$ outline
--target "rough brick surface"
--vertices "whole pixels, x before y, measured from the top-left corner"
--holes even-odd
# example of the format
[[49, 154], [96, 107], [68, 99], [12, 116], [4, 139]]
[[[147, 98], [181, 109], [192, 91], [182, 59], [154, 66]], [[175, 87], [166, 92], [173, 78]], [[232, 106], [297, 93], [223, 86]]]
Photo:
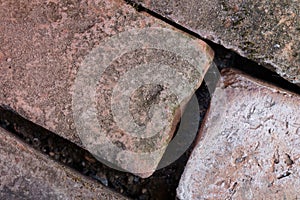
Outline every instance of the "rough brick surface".
[[210, 108], [200, 132], [201, 138], [192, 153], [181, 179], [177, 192], [178, 198], [183, 199], [295, 199], [299, 198], [300, 180], [300, 151], [299, 146], [300, 136], [300, 96], [277, 88], [258, 81], [245, 75], [230, 70], [223, 73], [222, 79], [213, 96]]
[[[149, 176], [155, 169], [163, 153], [161, 146], [166, 144], [171, 138], [178, 120], [179, 106], [182, 102], [176, 101], [176, 97], [165, 95], [165, 88], [158, 85], [147, 84], [132, 93], [129, 109], [136, 124], [140, 126], [149, 124], [149, 120], [154, 104], [161, 105], [165, 110], [162, 120], [152, 121], [152, 127], [156, 127], [156, 123], [165, 123], [163, 130], [153, 139], [147, 140], [126, 135], [123, 130], [118, 129], [116, 122], [123, 120], [126, 124], [127, 118], [115, 119], [111, 109], [112, 94], [118, 81], [134, 66], [140, 66], [151, 63], [156, 63], [156, 69], [162, 69], [161, 65], [167, 65], [181, 73], [191, 85], [191, 90], [186, 93], [186, 101], [200, 85], [204, 74], [212, 61], [213, 53], [207, 45], [201, 41], [193, 39], [198, 46], [201, 53], [190, 57], [200, 59], [199, 73], [190, 63], [179, 56], [158, 47], [146, 50], [138, 49], [132, 52], [126, 52], [111, 63], [99, 81], [95, 89], [97, 101], [82, 107], [78, 113], [84, 115], [91, 105], [96, 104], [98, 121], [102, 130], [96, 130], [95, 122], [87, 118], [83, 123], [91, 123], [90, 128], [112, 139], [112, 143], [119, 148], [121, 152], [114, 152], [109, 146], [107, 151], [100, 148], [109, 143], [100, 143], [98, 134], [88, 134], [80, 138], [76, 131], [76, 123], [73, 117], [72, 97], [79, 87], [85, 87], [91, 85], [89, 80], [75, 86], [81, 64], [93, 49], [102, 45], [102, 41], [121, 32], [136, 28], [170, 27], [144, 13], [138, 13], [130, 6], [119, 0], [71, 1], [12, 1], [0, 2], [0, 64], [1, 68], [0, 79], [0, 103], [14, 110], [24, 117], [56, 133], [90, 151], [100, 160], [104, 154], [112, 155], [116, 165], [122, 169], [140, 174], [144, 172]], [[129, 151], [145, 152], [160, 149], [158, 153], [149, 160], [137, 156], [131, 161], [122, 161]], [[175, 77], [166, 76], [162, 79], [171, 81]], [[82, 130], [78, 130], [80, 134], [87, 130], [83, 125]], [[192, 38], [178, 31], [184, 38]], [[123, 109], [114, 109], [122, 114]], [[77, 96], [80, 101], [87, 98]], [[155, 41], [155, 35], [148, 38]], [[116, 94], [116, 99], [122, 94], [122, 92]], [[119, 101], [115, 100], [115, 105], [119, 106]], [[152, 72], [148, 71], [148, 75], [140, 73], [146, 77]], [[174, 80], [175, 84], [181, 80]], [[127, 88], [126, 84], [120, 87]], [[151, 65], [148, 70], [153, 70]], [[151, 134], [151, 129], [146, 130]], [[126, 40], [122, 45], [126, 46]], [[165, 74], [161, 70], [160, 75]]]
[[71, 105], [72, 97], [70, 93], [71, 87], [76, 76], [77, 70], [85, 55], [102, 40], [107, 37], [130, 28], [140, 28], [149, 26], [156, 23], [155, 19], [136, 14], [134, 10], [129, 6], [124, 5], [121, 1], [90, 1], [86, 2], [72, 1], [17, 1], [11, 0], [1, 2], [0, 7], [0, 44], [1, 42], [0, 51], [1, 52], [0, 61], [1, 70], [0, 77], [0, 103], [9, 106], [20, 114], [34, 122], [47, 128], [57, 133], [70, 140], [80, 144], [80, 140], [74, 129], [74, 122], [72, 118]]
[[111, 191], [100, 184], [85, 177], [59, 164], [54, 161], [30, 148], [25, 144], [4, 130], [0, 129], [0, 180], [0, 199], [14, 199], [18, 200], [25, 199], [41, 200], [52, 199], [60, 199], [64, 200], [69, 199], [117, 199], [115, 200], [127, 199], [120, 195]]
[[159, 0], [135, 0], [135, 1], [152, 10], [198, 33], [203, 37], [225, 46], [236, 51], [250, 59], [252, 59], [274, 70], [281, 76], [294, 83], [300, 84], [300, 13], [299, 0], [289, 1], [285, 1], [277, 0], [273, 1], [261, 0], [250, 1], [232, 0], [180, 0], [182, 1], [174, 0], [165, 1]]

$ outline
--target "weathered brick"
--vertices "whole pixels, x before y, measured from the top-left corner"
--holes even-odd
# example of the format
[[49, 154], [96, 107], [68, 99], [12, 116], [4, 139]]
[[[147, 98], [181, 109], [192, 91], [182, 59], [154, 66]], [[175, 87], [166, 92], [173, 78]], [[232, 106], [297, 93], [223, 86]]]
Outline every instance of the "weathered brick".
[[68, 168], [57, 163], [46, 156], [29, 147], [17, 138], [1, 128], [0, 129], [0, 192], [0, 199], [31, 199], [35, 200], [50, 199], [60, 199], [64, 200], [69, 199], [116, 199], [114, 200], [128, 199], [106, 188], [100, 184], [87, 178]]
[[[17, 1], [11, 1], [0, 2], [0, 53], [1, 68], [0, 79], [0, 103], [14, 110], [24, 117], [50, 130], [90, 151], [100, 160], [106, 160], [107, 156], [113, 160], [107, 160], [121, 169], [145, 176], [152, 174], [161, 158], [164, 151], [164, 145], [170, 141], [179, 118], [179, 109], [200, 85], [204, 74], [212, 61], [213, 53], [205, 43], [173, 29], [176, 34], [191, 40], [196, 44], [199, 54], [193, 54], [188, 61], [172, 52], [159, 48], [166, 42], [180, 44], [180, 39], [175, 41], [169, 41], [171, 34], [153, 47], [151, 42], [163, 35], [159, 34], [140, 39], [148, 40], [148, 44], [141, 42], [135, 45], [148, 45], [151, 49], [135, 49], [120, 56], [111, 63], [100, 77], [95, 77], [96, 71], [87, 75], [88, 79], [78, 84], [79, 76], [85, 77], [85, 71], [91, 68], [81, 65], [94, 49], [99, 47], [106, 51], [111, 50], [112, 46], [102, 46], [107, 38], [135, 28], [170, 28], [165, 24], [144, 13], [138, 13], [130, 6], [119, 0], [75, 1]], [[140, 126], [148, 125], [153, 104], [162, 106], [164, 110], [163, 115], [158, 115], [162, 120], [152, 120], [152, 127], [156, 127], [156, 123], [164, 124], [163, 129], [151, 139], [140, 138], [119, 128], [117, 122], [132, 123], [125, 117], [116, 119], [112, 109], [112, 96], [117, 83], [125, 76], [128, 71], [138, 71], [133, 67], [145, 65], [152, 65], [139, 74], [146, 78], [151, 77], [151, 69], [157, 68], [157, 73], [163, 81], [172, 81], [177, 84], [183, 81], [165, 74], [163, 66], [168, 66], [182, 74], [185, 80], [191, 84], [191, 91], [182, 90], [186, 97], [184, 101], [177, 102], [176, 97], [166, 95], [166, 87], [161, 87], [158, 83], [152, 84], [146, 84], [132, 93], [129, 109], [136, 124]], [[84, 101], [91, 97], [79, 96], [87, 90], [77, 90], [89, 87], [94, 84], [95, 90], [88, 94], [95, 92], [96, 101], [89, 104]], [[155, 155], [143, 158], [140, 154], [126, 161], [128, 152], [147, 153], [160, 149]], [[120, 92], [115, 95], [115, 109], [118, 115], [125, 115], [125, 109], [120, 109], [119, 98], [124, 94]], [[89, 128], [82, 124], [78, 124], [79, 118], [87, 117], [93, 104], [98, 118], [94, 121], [90, 115], [83, 121]], [[111, 139], [113, 145], [123, 150], [116, 152], [105, 141], [101, 143], [99, 133]], [[134, 40], [129, 37], [120, 44], [112, 44], [127, 47]], [[103, 59], [97, 58], [99, 62], [111, 58], [108, 52]], [[183, 56], [187, 55], [192, 46], [186, 45], [187, 50]], [[150, 128], [145, 131], [151, 134], [157, 133]], [[178, 50], [181, 45], [175, 45], [172, 50]], [[74, 115], [74, 103], [79, 107]], [[96, 120], [98, 121], [102, 130], [97, 129]], [[126, 90], [129, 86], [118, 84]], [[94, 128], [94, 133], [84, 133]], [[201, 60], [196, 64], [190, 61]], [[107, 145], [106, 150], [101, 149]], [[144, 34], [150, 33], [149, 29]], [[128, 85], [131, 79], [129, 75]]]
[[200, 131], [200, 138], [190, 157], [177, 189], [177, 196], [182, 199], [298, 199], [300, 186], [300, 162], [299, 158], [300, 152], [299, 144], [300, 140], [300, 110], [300, 96], [296, 94], [275, 87], [233, 70], [223, 72], [222, 78], [212, 98], [210, 108]]
[[201, 36], [229, 48], [250, 59], [256, 61], [269, 68], [274, 70], [283, 77], [292, 82], [300, 85], [300, 13], [299, 0], [289, 1], [273, 0], [275, 1], [259, 0], [246, 1], [236, 0], [183, 0], [179, 1], [175, 0], [164, 1], [158, 0], [134, 0], [134, 2], [140, 3], [144, 6], [185, 27], [197, 33]]

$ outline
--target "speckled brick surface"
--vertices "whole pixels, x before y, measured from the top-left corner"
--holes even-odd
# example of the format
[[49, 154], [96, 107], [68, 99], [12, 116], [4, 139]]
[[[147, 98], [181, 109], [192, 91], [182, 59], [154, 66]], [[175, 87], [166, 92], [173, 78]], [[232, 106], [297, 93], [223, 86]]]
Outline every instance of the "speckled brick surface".
[[[163, 120], [153, 120], [152, 127], [156, 127], [155, 123], [165, 123], [164, 128], [155, 137], [148, 140], [137, 137], [128, 136], [116, 123], [122, 120], [126, 123], [128, 118], [115, 119], [111, 109], [112, 93], [117, 82], [130, 70], [135, 66], [139, 66], [155, 62], [158, 70], [163, 65], [167, 65], [183, 74], [191, 83], [191, 89], [186, 95], [185, 101], [187, 101], [193, 93], [201, 84], [203, 77], [213, 58], [213, 52], [205, 43], [197, 39], [193, 38], [200, 53], [195, 56], [202, 63], [196, 67], [200, 69], [199, 73], [185, 60], [179, 56], [165, 50], [152, 48], [147, 50], [139, 49], [132, 52], [126, 52], [111, 63], [95, 88], [97, 101], [84, 106], [77, 114], [84, 116], [91, 105], [96, 104], [97, 119], [102, 130], [97, 130], [91, 134], [85, 134], [85, 127], [79, 130], [74, 119], [72, 103], [79, 105], [85, 104], [81, 101], [89, 98], [78, 96], [76, 104], [72, 95], [81, 93], [76, 89], [90, 85], [89, 80], [78, 85], [74, 86], [74, 82], [78, 76], [82, 62], [93, 49], [102, 45], [102, 41], [111, 36], [136, 28], [169, 28], [171, 27], [145, 13], [138, 13], [130, 6], [119, 0], [63, 1], [10, 1], [0, 2], [0, 64], [1, 68], [0, 79], [0, 104], [5, 105], [24, 117], [77, 144], [93, 153], [99, 160], [103, 158], [102, 154], [106, 154], [113, 159], [112, 163], [123, 169], [140, 175], [147, 176], [152, 174], [162, 156], [164, 151], [161, 147], [170, 141], [179, 118], [179, 102], [173, 97], [163, 98], [164, 92], [162, 88], [157, 93], [154, 86], [146, 86], [146, 91], [142, 88], [134, 93], [131, 99], [130, 110], [136, 123], [143, 126], [149, 122], [148, 115], [153, 104], [163, 105], [164, 115]], [[147, 157], [143, 159], [138, 153], [131, 162], [122, 160], [131, 151], [142, 153], [158, 149], [160, 151], [151, 157], [150, 161]], [[120, 152], [115, 153], [109, 145], [106, 151], [100, 148], [107, 144], [107, 142], [100, 142], [98, 132], [113, 140], [112, 144], [119, 147]], [[90, 117], [83, 122], [90, 123], [90, 129], [97, 129]], [[179, 83], [174, 77], [166, 76], [162, 79]], [[181, 34], [185, 38], [192, 38], [186, 34], [178, 31], [173, 31], [177, 34]], [[124, 109], [116, 109], [118, 114], [122, 113]], [[152, 133], [151, 128], [146, 131]], [[168, 41], [166, 37], [162, 42]], [[84, 134], [80, 139], [79, 134]], [[118, 93], [117, 98], [122, 95]]]
[[0, 2], [0, 64], [1, 68], [0, 79], [0, 103], [9, 106], [23, 116], [38, 124], [43, 126], [50, 130], [55, 132], [70, 140], [80, 144], [80, 139], [75, 133], [71, 110], [71, 104], [72, 98], [70, 91], [79, 66], [85, 55], [103, 39], [130, 28], [140, 28], [158, 24], [153, 18], [138, 14], [131, 7], [126, 5], [121, 1], [61, 1], [17, 1], [11, 0]]
[[294, 199], [299, 198], [300, 180], [300, 151], [299, 147], [300, 121], [300, 96], [269, 85], [235, 71], [229, 70], [223, 73], [222, 78], [213, 96], [209, 111], [200, 131], [200, 138], [187, 164], [177, 189], [177, 194], [180, 199]]
[[201, 36], [208, 39], [221, 44], [228, 48], [233, 50], [248, 58], [256, 61], [269, 68], [273, 69], [281, 76], [294, 83], [300, 85], [300, 13], [299, 0], [289, 1], [276, 0], [274, 1], [262, 0], [249, 1], [233, 0], [180, 0], [182, 1], [174, 0], [165, 1], [159, 0], [135, 0], [135, 2], [140, 3], [147, 8], [156, 12], [197, 33]]

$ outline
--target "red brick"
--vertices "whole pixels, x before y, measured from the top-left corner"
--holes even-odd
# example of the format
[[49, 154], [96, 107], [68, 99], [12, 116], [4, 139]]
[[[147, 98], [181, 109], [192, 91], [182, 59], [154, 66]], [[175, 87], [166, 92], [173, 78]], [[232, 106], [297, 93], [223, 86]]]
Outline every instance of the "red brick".
[[[112, 117], [111, 102], [112, 92], [116, 84], [128, 70], [132, 70], [134, 66], [145, 64], [158, 63], [161, 70], [163, 65], [167, 65], [183, 74], [186, 80], [191, 81], [191, 90], [186, 93], [186, 102], [201, 83], [204, 75], [213, 58], [213, 52], [205, 43], [173, 29], [174, 33], [193, 41], [200, 53], [196, 55], [187, 61], [181, 57], [165, 50], [157, 49], [138, 50], [124, 54], [110, 64], [95, 90], [97, 99], [96, 106], [97, 118], [103, 129], [99, 129], [90, 134], [85, 134], [86, 128], [75, 123], [81, 120], [74, 120], [72, 103], [85, 106], [74, 114], [84, 114], [93, 104], [86, 104], [82, 101], [90, 98], [77, 98], [77, 103], [72, 99], [73, 95], [81, 92], [75, 89], [89, 87], [89, 83], [85, 82], [76, 85], [75, 82], [81, 74], [79, 69], [88, 69], [81, 65], [92, 50], [99, 47], [109, 51], [111, 47], [103, 46], [105, 40], [122, 32], [137, 28], [171, 28], [165, 24], [144, 13], [138, 13], [130, 6], [119, 0], [75, 1], [47, 1], [43, 2], [36, 0], [32, 1], [5, 1], [0, 3], [0, 44], [0, 61], [1, 68], [0, 79], [0, 103], [10, 107], [24, 117], [87, 149], [103, 162], [103, 154], [113, 157], [111, 162], [122, 169], [145, 177], [151, 175], [156, 168], [164, 152], [164, 146], [170, 141], [179, 118], [179, 105], [183, 106], [185, 102], [177, 102], [171, 97], [165, 98], [168, 100], [156, 100], [157, 95], [166, 91], [156, 91], [150, 84], [144, 93], [142, 88], [131, 95], [134, 103], [130, 107], [134, 120], [141, 124], [150, 122], [146, 115], [154, 103], [161, 105], [168, 102], [162, 120], [156, 119], [153, 123], [165, 123], [164, 129], [153, 139], [145, 141], [140, 138], [135, 139], [133, 136], [118, 128], [116, 123], [126, 118], [116, 119]], [[110, 149], [106, 150], [101, 149], [109, 143], [100, 142], [98, 133], [107, 136], [118, 146], [124, 150], [117, 153]], [[123, 159], [130, 151], [139, 153], [160, 150], [149, 158], [138, 155], [130, 160]], [[199, 72], [195, 74], [195, 68], [188, 62], [200, 59], [201, 64], [196, 66]], [[86, 118], [83, 123], [90, 123], [90, 129], [97, 129], [91, 118]], [[184, 81], [173, 77], [164, 77], [168, 80], [177, 83]], [[162, 35], [142, 38], [150, 41]], [[126, 45], [130, 38], [117, 45]], [[124, 114], [124, 109], [117, 109], [117, 113]], [[145, 102], [149, 93], [152, 100]], [[96, 75], [92, 73], [88, 78]], [[120, 105], [116, 99], [116, 106]], [[151, 134], [153, 130], [146, 130]], [[166, 73], [160, 73], [160, 77]], [[144, 106], [144, 102], [150, 105]], [[175, 44], [181, 42], [176, 40]], [[188, 55], [186, 51], [183, 56]], [[162, 43], [167, 41], [167, 37]], [[177, 44], [174, 49], [178, 48]]]

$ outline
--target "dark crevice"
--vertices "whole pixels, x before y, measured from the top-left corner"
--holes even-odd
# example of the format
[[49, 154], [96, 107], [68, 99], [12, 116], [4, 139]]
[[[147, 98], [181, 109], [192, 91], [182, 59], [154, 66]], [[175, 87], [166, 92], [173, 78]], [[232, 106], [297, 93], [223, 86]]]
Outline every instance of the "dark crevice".
[[151, 190], [145, 192], [141, 192], [147, 185], [156, 180], [157, 175], [145, 180], [131, 174], [115, 170], [108, 167], [98, 161], [87, 151], [81, 148], [75, 144], [40, 126], [24, 118], [6, 106], [0, 106], [0, 127], [1, 127], [12, 133], [32, 147], [48, 156], [52, 159], [62, 164], [74, 169], [80, 173], [93, 178], [101, 183], [126, 196], [135, 199], [150, 199], [151, 194]]
[[234, 62], [232, 67], [236, 68], [254, 77], [274, 85], [278, 87], [297, 94], [300, 94], [300, 87], [296, 85], [291, 83], [277, 74], [277, 73], [270, 70], [260, 65], [259, 65], [255, 62], [247, 59], [238, 55], [235, 58], [235, 62]]
[[[185, 153], [176, 161], [170, 165], [155, 172], [151, 177], [143, 179], [129, 173], [118, 171], [107, 166], [96, 160], [91, 153], [68, 140], [26, 119], [9, 107], [5, 105], [0, 105], [0, 126], [15, 135], [26, 143], [40, 152], [49, 156], [49, 159], [52, 159], [77, 171], [82, 174], [90, 177], [102, 184], [123, 195], [133, 199], [146, 200], [175, 199], [176, 195], [176, 190], [183, 170], [194, 145], [194, 142]], [[207, 109], [209, 105], [210, 97], [208, 90], [204, 82], [196, 93], [199, 102], [200, 110], [200, 119], [199, 124], [201, 124]]]
[[147, 8], [131, 0], [125, 0], [125, 2], [135, 8], [139, 12], [145, 12], [154, 17], [165, 22], [166, 23], [178, 29], [206, 42], [215, 52], [215, 57], [214, 61], [220, 70], [227, 67], [230, 67], [238, 69], [256, 78], [263, 80], [276, 86], [295, 93], [300, 94], [300, 87], [296, 85], [291, 83], [278, 75], [277, 73], [266, 68], [271, 66], [263, 66], [256, 62], [243, 57], [234, 51], [214, 42], [202, 37], [202, 36], [191, 30], [163, 16], [154, 11]]

